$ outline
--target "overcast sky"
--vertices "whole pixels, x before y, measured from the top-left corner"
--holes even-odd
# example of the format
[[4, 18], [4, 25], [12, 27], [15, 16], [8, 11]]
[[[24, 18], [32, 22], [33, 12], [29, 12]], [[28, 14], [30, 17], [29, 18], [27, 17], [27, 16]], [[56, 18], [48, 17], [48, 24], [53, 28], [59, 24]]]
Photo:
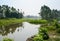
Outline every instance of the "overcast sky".
[[23, 9], [21, 10], [25, 12], [24, 16], [25, 15], [31, 15], [38, 16], [38, 14], [40, 10], [41, 6], [46, 5], [50, 7], [52, 9], [58, 9], [59, 11], [60, 7], [60, 0], [0, 0], [0, 5], [7, 5], [12, 7], [12, 6], [16, 8], [17, 9]]

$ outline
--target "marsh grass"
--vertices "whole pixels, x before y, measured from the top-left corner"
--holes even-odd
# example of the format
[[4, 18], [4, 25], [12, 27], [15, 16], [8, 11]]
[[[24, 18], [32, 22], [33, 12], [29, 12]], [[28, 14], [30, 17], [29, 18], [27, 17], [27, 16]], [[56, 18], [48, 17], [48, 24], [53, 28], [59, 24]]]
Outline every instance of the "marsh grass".
[[13, 18], [11, 19], [0, 19], [0, 26], [4, 26], [2, 25], [7, 26], [13, 24], [22, 23], [23, 21], [23, 19], [17, 19]]
[[9, 38], [3, 38], [3, 40], [1, 41], [15, 41], [13, 39]]
[[37, 19], [29, 19], [28, 21], [29, 23], [38, 24], [44, 24], [49, 22], [47, 20]]

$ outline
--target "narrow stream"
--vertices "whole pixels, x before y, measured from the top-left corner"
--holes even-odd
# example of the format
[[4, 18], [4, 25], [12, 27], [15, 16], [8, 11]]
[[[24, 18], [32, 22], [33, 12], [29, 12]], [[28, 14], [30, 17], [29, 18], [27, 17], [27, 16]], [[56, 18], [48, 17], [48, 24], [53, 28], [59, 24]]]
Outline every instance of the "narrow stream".
[[41, 25], [31, 24], [27, 22], [23, 22], [22, 24], [17, 25], [13, 25], [6, 27], [2, 26], [4, 27], [0, 27], [0, 41], [2, 41], [3, 38], [6, 37], [14, 39], [14, 41], [26, 41], [26, 39], [38, 33], [38, 29], [40, 26]]

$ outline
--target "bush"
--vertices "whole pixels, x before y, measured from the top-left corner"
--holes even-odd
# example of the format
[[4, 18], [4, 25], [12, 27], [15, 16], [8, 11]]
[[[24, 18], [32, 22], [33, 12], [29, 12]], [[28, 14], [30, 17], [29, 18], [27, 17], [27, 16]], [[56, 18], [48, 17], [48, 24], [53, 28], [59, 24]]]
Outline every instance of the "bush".
[[39, 41], [48, 40], [49, 38], [48, 34], [47, 33], [47, 29], [42, 27], [40, 28], [39, 29], [39, 33], [32, 39], [35, 41]]
[[3, 41], [15, 41], [12, 39], [8, 38], [4, 38]]

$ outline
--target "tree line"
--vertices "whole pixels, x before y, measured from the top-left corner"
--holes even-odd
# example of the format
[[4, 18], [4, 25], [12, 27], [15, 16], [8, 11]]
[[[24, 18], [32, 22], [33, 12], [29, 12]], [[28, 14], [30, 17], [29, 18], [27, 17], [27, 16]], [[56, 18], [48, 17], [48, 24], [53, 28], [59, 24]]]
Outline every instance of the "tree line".
[[60, 10], [55, 9], [51, 10], [48, 6], [45, 5], [41, 7], [41, 9], [40, 13], [39, 13], [42, 19], [48, 20], [52, 20], [57, 19], [55, 20], [60, 20]]
[[19, 8], [17, 11], [14, 7], [10, 7], [7, 5], [4, 5], [0, 6], [0, 18], [22, 18], [23, 16], [23, 12], [19, 12]]

